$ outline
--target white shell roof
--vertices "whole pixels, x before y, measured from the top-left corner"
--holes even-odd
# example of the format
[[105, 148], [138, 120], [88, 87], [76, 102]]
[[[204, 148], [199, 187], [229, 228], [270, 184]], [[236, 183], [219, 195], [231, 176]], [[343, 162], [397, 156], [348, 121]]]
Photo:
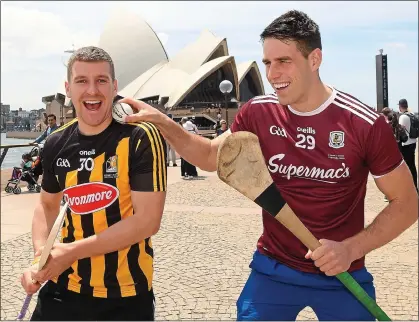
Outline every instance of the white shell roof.
[[108, 52], [112, 58], [115, 66], [116, 77], [120, 88], [122, 89], [142, 74], [161, 61], [168, 61], [168, 57], [164, 48], [155, 32], [147, 23], [147, 22], [137, 15], [127, 11], [120, 9], [113, 12], [106, 24], [103, 33], [101, 34], [98, 46]]

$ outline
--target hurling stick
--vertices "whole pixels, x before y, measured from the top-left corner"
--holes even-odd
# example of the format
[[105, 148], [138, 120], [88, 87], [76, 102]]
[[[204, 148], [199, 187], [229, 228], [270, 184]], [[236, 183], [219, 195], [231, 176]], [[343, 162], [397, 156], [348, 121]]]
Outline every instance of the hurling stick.
[[[217, 159], [217, 174], [221, 180], [253, 201], [272, 215], [292, 233], [309, 249], [313, 251], [322, 245], [318, 241], [299, 219], [285, 201], [276, 187], [267, 168], [264, 157], [261, 150], [258, 138], [255, 134], [242, 131], [233, 133], [226, 138], [221, 144], [218, 150]], [[368, 310], [372, 315], [380, 321], [390, 321], [390, 319], [382, 309], [377, 304], [362, 288], [347, 271], [336, 275], [336, 276], [345, 286]]]
[[[66, 202], [62, 208], [54, 223], [54, 224], [50, 232], [45, 245], [40, 256], [36, 258], [32, 264], [32, 268], [33, 267], [39, 271], [40, 271], [46, 263], [50, 254], [55, 241], [60, 230], [62, 228], [65, 216], [68, 206], [68, 202]], [[25, 299], [20, 312], [17, 318], [19, 320], [23, 319], [29, 306], [32, 296], [33, 295], [27, 295]]]

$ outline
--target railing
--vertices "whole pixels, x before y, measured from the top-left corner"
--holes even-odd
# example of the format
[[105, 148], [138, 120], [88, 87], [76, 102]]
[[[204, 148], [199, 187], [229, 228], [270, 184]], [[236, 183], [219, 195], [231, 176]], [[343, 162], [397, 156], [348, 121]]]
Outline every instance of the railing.
[[6, 145], [2, 145], [1, 144], [0, 149], [3, 149], [3, 151], [0, 157], [0, 167], [9, 149], [10, 148], [14, 148], [25, 147], [36, 146], [32, 143], [28, 143], [30, 144], [18, 144]]

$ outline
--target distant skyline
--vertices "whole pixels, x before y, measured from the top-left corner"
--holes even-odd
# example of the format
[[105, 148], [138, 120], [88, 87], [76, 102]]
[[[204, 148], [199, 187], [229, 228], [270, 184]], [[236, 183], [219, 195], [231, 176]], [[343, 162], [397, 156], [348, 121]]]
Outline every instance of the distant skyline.
[[87, 45], [97, 45], [101, 33], [111, 11], [118, 7], [123, 7], [143, 17], [158, 34], [170, 58], [189, 43], [195, 41], [203, 29], [208, 29], [220, 37], [227, 38], [230, 54], [234, 55], [237, 63], [254, 59], [259, 66], [267, 94], [273, 91], [266, 79], [262, 58], [262, 46], [259, 40], [260, 33], [275, 18], [290, 9], [302, 10], [318, 23], [322, 34], [323, 58], [320, 75], [324, 82], [351, 94], [372, 107], [376, 106], [375, 56], [381, 47], [388, 56], [389, 94], [389, 108], [396, 110], [399, 99], [406, 98], [412, 111], [418, 111], [418, 2], [357, 2], [188, 2], [9, 2], [1, 1], [1, 60], [2, 64], [1, 75], [1, 100], [3, 104], [10, 104], [13, 111], [21, 107], [26, 110], [45, 108], [41, 100], [43, 96], [55, 94], [62, 85], [65, 75], [64, 63], [70, 57], [64, 51], [72, 48], [73, 43], [76, 48]]

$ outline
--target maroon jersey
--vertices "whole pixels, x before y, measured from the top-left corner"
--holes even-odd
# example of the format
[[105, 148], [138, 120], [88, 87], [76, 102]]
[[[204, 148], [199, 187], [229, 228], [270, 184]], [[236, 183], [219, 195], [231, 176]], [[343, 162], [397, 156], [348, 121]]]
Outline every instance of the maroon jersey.
[[[256, 97], [243, 105], [231, 127], [231, 131], [250, 131], [258, 136], [262, 151], [273, 180], [286, 202], [316, 238], [341, 241], [358, 233], [364, 228], [364, 203], [369, 172], [375, 177], [383, 176], [399, 166], [403, 161], [392, 132], [384, 118], [355, 98], [334, 88], [331, 97], [314, 111], [303, 113], [293, 110], [291, 106], [283, 106], [279, 104], [276, 94]], [[263, 233], [258, 242], [258, 249], [261, 253], [274, 258], [286, 265], [302, 271], [320, 273], [312, 260], [304, 258], [307, 248], [283, 226], [266, 211], [262, 211], [263, 219]], [[353, 262], [349, 271], [362, 268], [364, 264], [364, 257]]]

